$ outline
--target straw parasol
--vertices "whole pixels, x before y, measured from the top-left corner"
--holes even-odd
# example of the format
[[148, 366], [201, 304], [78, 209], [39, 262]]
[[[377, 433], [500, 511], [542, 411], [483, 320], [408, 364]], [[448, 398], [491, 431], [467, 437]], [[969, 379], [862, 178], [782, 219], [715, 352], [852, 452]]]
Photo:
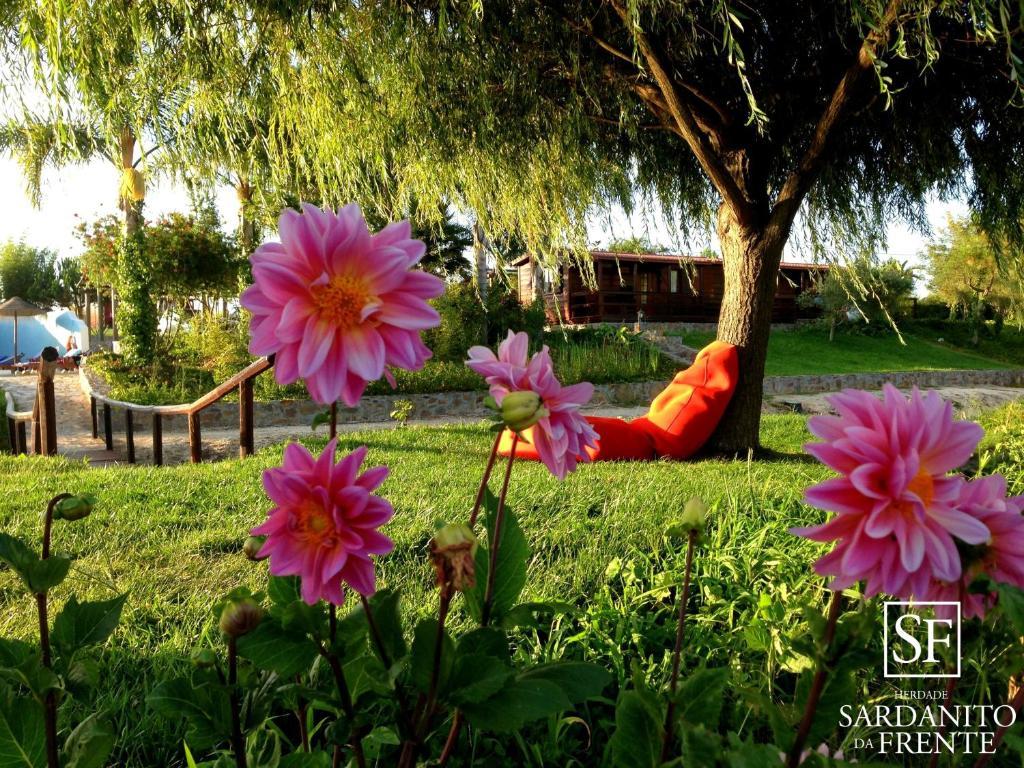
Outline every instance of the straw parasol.
[[13, 316], [14, 320], [14, 361], [17, 362], [18, 358], [18, 316], [32, 316], [46, 314], [46, 310], [39, 307], [34, 304], [19, 297], [13, 297], [0, 304], [0, 316]]

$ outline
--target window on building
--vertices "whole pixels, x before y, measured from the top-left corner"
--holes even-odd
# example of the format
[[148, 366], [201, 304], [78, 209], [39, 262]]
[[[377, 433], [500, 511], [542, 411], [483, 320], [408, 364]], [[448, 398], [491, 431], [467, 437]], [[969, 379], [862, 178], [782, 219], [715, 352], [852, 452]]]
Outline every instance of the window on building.
[[670, 293], [677, 293], [679, 289], [679, 275], [678, 270], [674, 269], [670, 269]]

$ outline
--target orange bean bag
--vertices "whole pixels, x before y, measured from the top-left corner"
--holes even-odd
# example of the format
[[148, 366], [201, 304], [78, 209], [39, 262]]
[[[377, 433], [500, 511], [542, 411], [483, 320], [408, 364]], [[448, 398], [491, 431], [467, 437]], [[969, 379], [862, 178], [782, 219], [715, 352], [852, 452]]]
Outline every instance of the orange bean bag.
[[[689, 458], [703, 446], [719, 423], [736, 387], [739, 372], [737, 347], [716, 340], [699, 352], [694, 362], [689, 368], [678, 373], [668, 387], [655, 397], [646, 415], [630, 421], [616, 418], [588, 417], [599, 437], [597, 449], [587, 449], [591, 460], [651, 460], [662, 457], [678, 460]], [[516, 448], [516, 458], [539, 459], [536, 449], [529, 441], [531, 430], [525, 430]], [[506, 429], [499, 444], [499, 455], [509, 456], [513, 434]]]

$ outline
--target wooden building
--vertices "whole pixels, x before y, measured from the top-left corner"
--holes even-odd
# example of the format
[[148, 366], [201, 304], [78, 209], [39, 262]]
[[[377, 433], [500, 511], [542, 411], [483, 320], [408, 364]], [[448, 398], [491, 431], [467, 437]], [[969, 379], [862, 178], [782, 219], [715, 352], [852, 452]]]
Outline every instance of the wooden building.
[[[723, 293], [724, 278], [721, 259], [655, 254], [627, 254], [602, 251], [591, 251], [597, 290], [588, 287], [579, 266], [564, 264], [556, 271], [540, 267], [530, 257], [523, 257], [513, 264], [517, 271], [518, 295], [522, 302], [531, 303], [539, 293], [543, 296], [549, 317], [553, 321], [560, 315], [565, 323], [636, 322], [641, 311], [644, 320], [650, 322], [717, 322]], [[800, 307], [796, 298], [829, 268], [823, 265], [784, 262], [780, 267], [772, 322], [784, 323], [818, 316], [817, 309]]]

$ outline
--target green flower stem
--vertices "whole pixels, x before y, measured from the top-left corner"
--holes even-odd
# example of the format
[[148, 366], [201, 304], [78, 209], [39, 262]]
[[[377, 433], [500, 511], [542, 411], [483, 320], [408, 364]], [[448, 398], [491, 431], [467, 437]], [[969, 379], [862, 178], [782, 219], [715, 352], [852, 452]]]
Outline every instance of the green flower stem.
[[[951, 701], [955, 690], [959, 681], [957, 677], [950, 676], [947, 680], [945, 691], [945, 701]], [[962, 580], [959, 586], [959, 592], [958, 599], [961, 605], [965, 602], [966, 596], [966, 587]], [[937, 768], [939, 762], [940, 754], [937, 750], [930, 759], [928, 768]], [[938, 731], [938, 737], [944, 737], [947, 730], [947, 724], [944, 719]]]
[[494, 530], [491, 537], [489, 553], [489, 562], [481, 621], [481, 626], [488, 626], [491, 616], [497, 559], [503, 526], [505, 505], [510, 478], [520, 434], [514, 433], [495, 517]]
[[[44, 720], [47, 766], [51, 768], [59, 768], [59, 755], [57, 737], [57, 709], [56, 692], [51, 689], [46, 692], [44, 699]], [[35, 594], [37, 606], [42, 663], [45, 668], [52, 669], [52, 653], [49, 635], [47, 593], [43, 592]], [[44, 518], [44, 526], [42, 542], [42, 559], [48, 559], [50, 555], [53, 516], [57, 504], [66, 498], [70, 498], [71, 494], [63, 493], [54, 497], [49, 501]]]
[[378, 625], [376, 621], [368, 599], [364, 595], [360, 594], [360, 598], [367, 620], [372, 640], [382, 663], [388, 670], [392, 665], [392, 661], [387, 651]]
[[475, 526], [489, 480], [496, 460], [502, 434], [500, 431], [496, 436], [480, 483], [475, 501], [471, 513], [468, 525], [471, 529]]
[[[481, 624], [486, 627], [489, 623], [493, 598], [494, 580], [500, 536], [504, 515], [505, 504], [511, 472], [520, 435], [515, 432], [512, 443], [496, 512], [494, 530], [490, 544], [488, 573]], [[455, 710], [451, 726], [439, 760], [439, 765], [446, 765], [454, 750], [464, 721], [461, 711]], [[501, 437], [501, 432], [496, 437], [471, 516], [469, 526], [474, 527], [487, 484], [495, 462]]]
[[229, 635], [228, 642], [228, 683], [230, 691], [231, 725], [232, 730], [231, 737], [232, 749], [234, 753], [237, 768], [247, 768], [246, 746], [245, 739], [242, 733], [240, 715], [240, 706], [237, 682], [237, 638]]
[[[803, 715], [797, 734], [788, 754], [787, 763], [787, 768], [797, 768], [800, 762], [800, 758], [810, 731], [827, 676], [826, 663], [819, 661], [808, 697]], [[823, 641], [826, 655], [833, 640], [836, 627], [842, 606], [842, 596], [840, 590], [835, 590], [832, 596]]]
[[668, 762], [673, 734], [676, 704], [675, 698], [678, 686], [682, 646], [690, 591], [693, 557], [698, 531], [692, 528], [689, 532], [685, 565], [683, 589], [679, 604], [677, 628], [672, 660], [672, 668], [670, 682], [670, 696], [666, 716], [661, 754], [661, 762]]
[[[321, 644], [319, 650], [322, 657], [326, 660], [332, 671], [341, 700], [343, 710], [352, 727], [352, 747], [358, 768], [366, 768], [366, 761], [361, 741], [362, 737], [354, 726], [355, 713], [350, 691], [345, 678], [343, 669], [337, 655], [327, 649]], [[335, 754], [335, 763], [340, 754], [336, 749]]]
[[[1006, 734], [1007, 727], [1000, 726], [994, 736], [990, 752], [986, 753], [980, 755], [974, 764], [974, 768], [984, 768], [989, 762], [1002, 742]], [[1014, 695], [1009, 704], [1015, 714], [1019, 714], [1024, 704], [1024, 685], [1018, 687]]]
[[338, 407], [336, 401], [331, 404], [330, 409], [329, 438], [332, 439], [337, 436], [337, 419]]
[[[390, 670], [393, 662], [386, 649], [381, 632], [374, 616], [369, 600], [364, 595], [360, 594], [360, 599], [364, 609], [372, 640], [379, 658], [386, 669]], [[398, 696], [399, 717], [408, 731], [412, 731], [412, 724], [409, 717], [404, 696]]]

